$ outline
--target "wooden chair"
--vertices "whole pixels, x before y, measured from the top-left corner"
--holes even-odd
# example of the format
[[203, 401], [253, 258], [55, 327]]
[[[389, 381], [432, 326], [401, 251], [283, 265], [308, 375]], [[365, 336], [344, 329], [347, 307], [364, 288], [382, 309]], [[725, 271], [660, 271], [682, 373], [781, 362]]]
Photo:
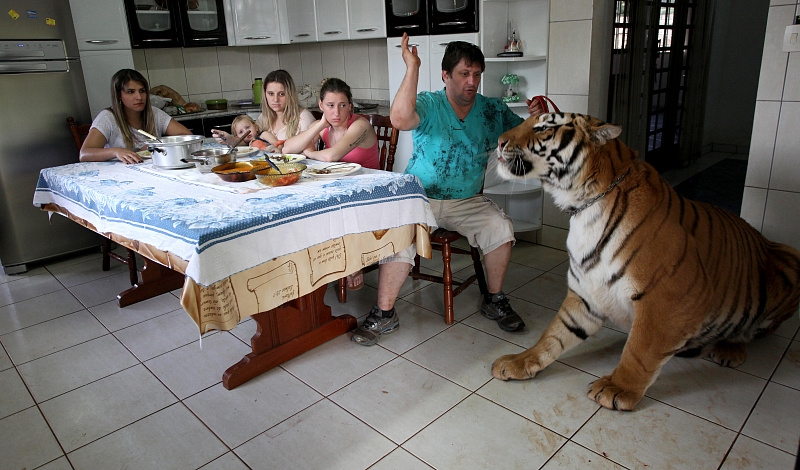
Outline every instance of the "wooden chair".
[[[111, 241], [106, 238], [102, 247], [102, 270], [107, 272], [110, 268], [110, 261], [112, 258], [128, 266], [131, 285], [136, 285], [138, 281], [138, 273], [135, 252], [127, 248], [127, 253], [125, 257], [119, 255], [111, 250]], [[82, 146], [83, 142], [88, 134], [91, 126], [87, 124], [83, 125], [78, 125], [75, 121], [73, 117], [67, 117], [67, 122], [76, 146], [79, 151]]]
[[[430, 234], [431, 249], [442, 252], [443, 267], [441, 276], [427, 274], [420, 272], [420, 255], [415, 256], [415, 263], [409, 275], [414, 279], [426, 280], [443, 284], [445, 322], [449, 325], [454, 322], [454, 310], [453, 305], [454, 297], [462, 292], [470, 285], [477, 280], [481, 294], [487, 294], [488, 290], [479, 250], [471, 245], [469, 251], [452, 245], [463, 236], [456, 232], [439, 228]], [[453, 279], [451, 265], [452, 254], [462, 254], [471, 255], [475, 273], [463, 281], [457, 281]]]
[[[392, 125], [389, 116], [385, 116], [376, 114], [365, 115], [373, 126], [377, 135], [379, 148], [380, 168], [385, 171], [392, 171], [393, 167], [399, 133]], [[338, 299], [340, 303], [346, 302], [347, 296], [347, 278], [341, 278], [338, 282]], [[367, 273], [377, 268], [379, 264], [375, 264], [363, 268], [362, 272]]]

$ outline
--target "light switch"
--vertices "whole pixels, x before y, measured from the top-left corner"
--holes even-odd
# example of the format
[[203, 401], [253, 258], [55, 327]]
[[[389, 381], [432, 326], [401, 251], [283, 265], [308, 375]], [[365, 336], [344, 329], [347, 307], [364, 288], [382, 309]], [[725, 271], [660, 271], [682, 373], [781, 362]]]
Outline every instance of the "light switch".
[[786, 27], [783, 44], [783, 52], [800, 52], [800, 25], [790, 25]]

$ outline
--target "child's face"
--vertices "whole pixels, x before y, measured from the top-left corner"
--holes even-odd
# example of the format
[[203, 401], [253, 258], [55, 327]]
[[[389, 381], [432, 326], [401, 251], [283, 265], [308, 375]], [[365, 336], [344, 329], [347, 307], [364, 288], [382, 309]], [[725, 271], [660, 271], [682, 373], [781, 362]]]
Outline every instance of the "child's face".
[[237, 125], [235, 130], [236, 136], [240, 138], [245, 135], [246, 135], [249, 131], [250, 135], [242, 141], [245, 143], [250, 143], [254, 138], [258, 136], [258, 130], [253, 124], [249, 123], [243, 123]]

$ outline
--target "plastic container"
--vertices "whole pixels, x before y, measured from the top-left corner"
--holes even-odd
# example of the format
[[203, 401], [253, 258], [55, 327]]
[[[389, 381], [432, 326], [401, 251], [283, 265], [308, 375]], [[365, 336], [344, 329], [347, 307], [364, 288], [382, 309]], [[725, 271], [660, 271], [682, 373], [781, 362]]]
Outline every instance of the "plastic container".
[[211, 100], [206, 100], [206, 106], [208, 110], [227, 110], [227, 99], [213, 99]]
[[253, 103], [260, 106], [262, 95], [262, 89], [263, 83], [261, 78], [256, 78], [253, 84]]

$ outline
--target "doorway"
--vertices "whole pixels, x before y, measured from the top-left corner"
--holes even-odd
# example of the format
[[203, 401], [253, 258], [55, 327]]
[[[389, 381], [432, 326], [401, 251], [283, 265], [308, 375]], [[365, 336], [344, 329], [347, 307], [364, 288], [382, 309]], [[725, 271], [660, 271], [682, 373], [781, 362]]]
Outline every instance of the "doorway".
[[614, 0], [614, 38], [609, 84], [608, 121], [621, 124], [623, 129], [622, 139], [640, 152], [640, 157], [661, 171], [686, 166], [701, 154], [704, 113], [705, 62], [703, 46], [706, 42], [704, 37], [705, 3], [701, 0]]

